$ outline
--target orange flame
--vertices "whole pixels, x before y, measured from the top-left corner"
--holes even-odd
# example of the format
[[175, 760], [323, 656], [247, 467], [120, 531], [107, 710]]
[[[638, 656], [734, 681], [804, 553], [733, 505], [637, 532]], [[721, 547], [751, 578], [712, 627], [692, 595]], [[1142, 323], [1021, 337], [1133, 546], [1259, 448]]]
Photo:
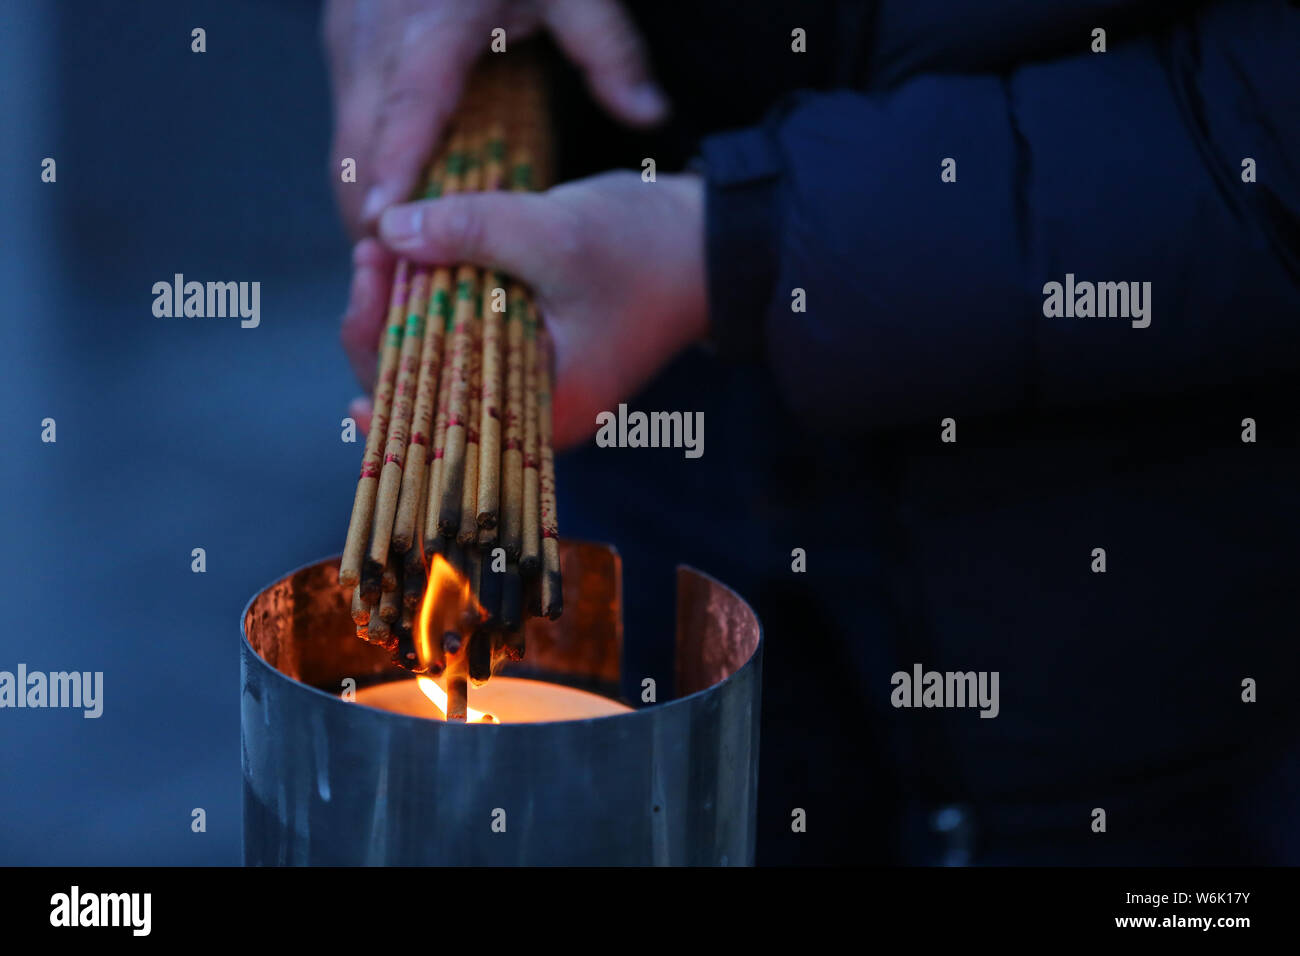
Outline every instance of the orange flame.
[[416, 649], [422, 668], [441, 656], [440, 650], [435, 650], [435, 641], [440, 643], [446, 630], [461, 630], [460, 618], [472, 601], [468, 579], [461, 578], [441, 554], [435, 554], [429, 567], [428, 582], [421, 606], [416, 636]]
[[[443, 659], [441, 644], [444, 633], [451, 631], [466, 633], [466, 619], [481, 618], [483, 612], [472, 596], [469, 580], [459, 574], [441, 554], [435, 554], [429, 567], [428, 582], [421, 606], [415, 637], [416, 650], [421, 667], [426, 668], [432, 663]], [[420, 676], [417, 681], [421, 689], [445, 716], [447, 707], [447, 693], [432, 677]], [[483, 719], [483, 712], [467, 708], [467, 721], [474, 722]]]

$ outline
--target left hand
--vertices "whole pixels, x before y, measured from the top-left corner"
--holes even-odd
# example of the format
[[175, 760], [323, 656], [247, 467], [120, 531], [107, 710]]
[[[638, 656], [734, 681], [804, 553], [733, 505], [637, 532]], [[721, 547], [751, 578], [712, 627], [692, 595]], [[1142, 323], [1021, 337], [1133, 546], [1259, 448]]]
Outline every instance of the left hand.
[[[557, 370], [554, 398], [555, 443], [558, 449], [583, 441], [596, 431], [596, 415], [632, 395], [679, 352], [707, 334], [702, 182], [694, 175], [662, 176], [648, 184], [635, 173], [615, 172], [562, 185], [543, 193], [495, 193], [461, 194], [389, 208], [380, 219], [379, 235], [388, 248], [369, 238], [357, 245], [351, 298], [341, 337], [365, 388], [372, 389], [377, 347], [387, 308], [388, 285], [396, 254], [417, 262], [449, 265], [463, 262], [502, 270], [530, 286], [555, 344]], [[353, 415], [368, 428], [369, 406], [354, 403]]]

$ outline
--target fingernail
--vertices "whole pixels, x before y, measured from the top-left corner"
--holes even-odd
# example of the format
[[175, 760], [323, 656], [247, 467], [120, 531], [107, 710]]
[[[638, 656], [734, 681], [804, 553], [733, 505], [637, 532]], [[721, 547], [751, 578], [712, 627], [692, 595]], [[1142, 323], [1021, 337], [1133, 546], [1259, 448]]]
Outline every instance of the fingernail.
[[660, 119], [668, 112], [669, 104], [665, 95], [657, 85], [650, 81], [646, 81], [631, 89], [626, 97], [628, 109], [638, 117], [646, 121], [652, 121]]
[[379, 222], [379, 231], [382, 238], [391, 245], [401, 245], [413, 242], [420, 236], [422, 228], [423, 210], [421, 204], [410, 204], [391, 208], [384, 212]]
[[366, 222], [372, 222], [378, 219], [387, 207], [399, 199], [394, 188], [391, 183], [380, 183], [369, 190], [362, 209], [362, 219]]

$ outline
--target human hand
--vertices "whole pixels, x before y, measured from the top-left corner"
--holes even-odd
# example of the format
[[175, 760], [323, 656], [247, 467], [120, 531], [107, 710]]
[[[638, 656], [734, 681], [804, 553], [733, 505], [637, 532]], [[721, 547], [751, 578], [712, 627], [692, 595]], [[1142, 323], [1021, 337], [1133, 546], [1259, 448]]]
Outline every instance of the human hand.
[[[556, 383], [553, 401], [556, 446], [566, 447], [587, 439], [596, 429], [595, 417], [636, 391], [681, 350], [704, 337], [707, 331], [702, 182], [695, 175], [663, 176], [648, 184], [635, 173], [615, 172], [566, 184], [542, 193], [494, 193], [460, 194], [393, 207], [380, 218], [379, 235], [387, 246], [365, 239], [357, 248], [352, 298], [343, 328], [343, 343], [367, 389], [372, 388], [378, 342], [387, 307], [387, 287], [396, 255], [431, 264], [469, 263], [500, 270], [530, 286], [556, 348]], [[352, 415], [368, 429], [369, 402], [354, 404]]]
[[615, 117], [635, 126], [661, 121], [669, 108], [662, 92], [652, 80], [639, 35], [619, 0], [328, 0], [323, 22], [323, 36], [330, 68], [335, 111], [335, 125], [331, 156], [336, 176], [344, 157], [356, 160], [357, 182], [336, 184], [339, 204], [351, 236], [371, 231], [382, 210], [409, 197], [460, 97], [471, 64], [489, 47], [492, 29], [505, 28], [508, 47], [544, 26], [585, 75], [591, 92]]

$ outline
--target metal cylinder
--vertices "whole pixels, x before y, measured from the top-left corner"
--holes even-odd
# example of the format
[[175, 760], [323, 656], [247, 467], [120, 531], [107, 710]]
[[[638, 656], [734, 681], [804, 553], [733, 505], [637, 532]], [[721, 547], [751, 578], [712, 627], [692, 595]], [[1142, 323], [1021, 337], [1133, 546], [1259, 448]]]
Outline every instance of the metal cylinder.
[[[762, 632], [753, 610], [730, 589], [696, 570], [678, 567], [674, 698], [613, 716], [543, 723], [465, 725], [389, 712], [350, 702], [340, 695], [347, 677], [362, 687], [394, 676], [388, 653], [356, 639], [345, 596], [336, 585], [337, 557], [296, 570], [253, 597], [243, 614], [241, 650], [241, 728], [244, 793], [244, 860], [246, 865], [751, 865], [754, 861]], [[525, 663], [505, 672], [617, 695], [622, 647], [621, 563], [615, 550], [602, 545], [567, 540], [562, 546], [565, 615], [558, 622], [529, 621]]]

